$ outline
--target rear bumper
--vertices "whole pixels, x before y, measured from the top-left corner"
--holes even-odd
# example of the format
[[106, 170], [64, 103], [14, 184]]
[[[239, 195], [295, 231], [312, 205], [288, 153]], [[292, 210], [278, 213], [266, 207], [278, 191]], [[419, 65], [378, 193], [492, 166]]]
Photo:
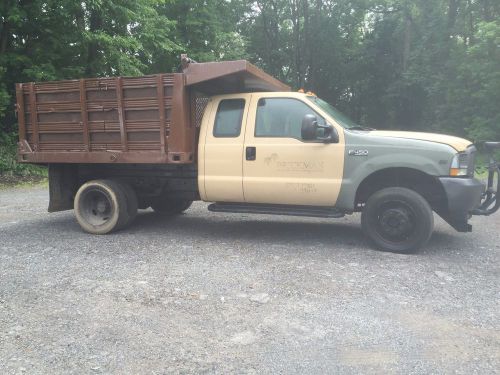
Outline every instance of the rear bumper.
[[445, 191], [447, 199], [447, 212], [441, 215], [452, 227], [461, 232], [467, 232], [471, 231], [472, 227], [468, 222], [472, 211], [477, 208], [480, 204], [482, 196], [485, 190], [485, 185], [477, 179], [471, 178], [441, 177], [439, 179]]

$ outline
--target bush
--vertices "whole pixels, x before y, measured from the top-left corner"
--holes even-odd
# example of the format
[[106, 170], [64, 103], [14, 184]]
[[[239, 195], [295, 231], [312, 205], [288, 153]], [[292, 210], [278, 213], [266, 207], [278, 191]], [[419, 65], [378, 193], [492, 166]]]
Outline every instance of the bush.
[[23, 163], [19, 163], [17, 160], [17, 134], [0, 133], [0, 176], [39, 176], [43, 177], [47, 176], [47, 167]]

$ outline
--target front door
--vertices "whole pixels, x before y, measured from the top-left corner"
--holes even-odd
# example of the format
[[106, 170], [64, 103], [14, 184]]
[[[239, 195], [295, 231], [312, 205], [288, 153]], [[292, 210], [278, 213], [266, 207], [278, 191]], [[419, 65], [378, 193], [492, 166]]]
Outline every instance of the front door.
[[340, 142], [327, 144], [318, 141], [303, 141], [301, 137], [302, 120], [306, 114], [314, 114], [321, 124], [327, 121], [306, 103], [296, 97], [281, 97], [276, 94], [253, 94], [251, 101], [245, 134], [243, 166], [243, 189], [245, 202], [254, 203], [330, 206], [335, 205], [339, 193], [342, 180], [344, 154], [343, 133], [339, 130]]

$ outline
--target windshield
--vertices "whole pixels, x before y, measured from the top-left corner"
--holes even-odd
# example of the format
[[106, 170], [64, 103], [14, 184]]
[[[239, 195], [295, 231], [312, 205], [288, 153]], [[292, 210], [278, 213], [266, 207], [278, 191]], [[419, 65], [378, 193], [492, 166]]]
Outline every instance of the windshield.
[[326, 112], [334, 119], [343, 127], [348, 129], [351, 128], [359, 128], [360, 126], [348, 117], [331, 105], [323, 100], [315, 96], [306, 96], [308, 100], [309, 100], [317, 105]]

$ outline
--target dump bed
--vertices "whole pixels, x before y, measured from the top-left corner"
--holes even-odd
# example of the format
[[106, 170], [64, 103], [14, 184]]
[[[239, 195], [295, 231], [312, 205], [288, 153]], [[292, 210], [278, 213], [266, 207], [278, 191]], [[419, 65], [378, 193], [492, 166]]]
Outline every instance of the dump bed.
[[137, 77], [112, 77], [36, 83], [21, 83], [16, 86], [18, 120], [19, 124], [19, 161], [35, 163], [191, 163], [195, 161], [197, 131], [209, 95], [237, 92], [260, 91], [288, 91], [290, 88], [244, 60], [208, 63], [195, 63], [183, 56], [181, 72]]

